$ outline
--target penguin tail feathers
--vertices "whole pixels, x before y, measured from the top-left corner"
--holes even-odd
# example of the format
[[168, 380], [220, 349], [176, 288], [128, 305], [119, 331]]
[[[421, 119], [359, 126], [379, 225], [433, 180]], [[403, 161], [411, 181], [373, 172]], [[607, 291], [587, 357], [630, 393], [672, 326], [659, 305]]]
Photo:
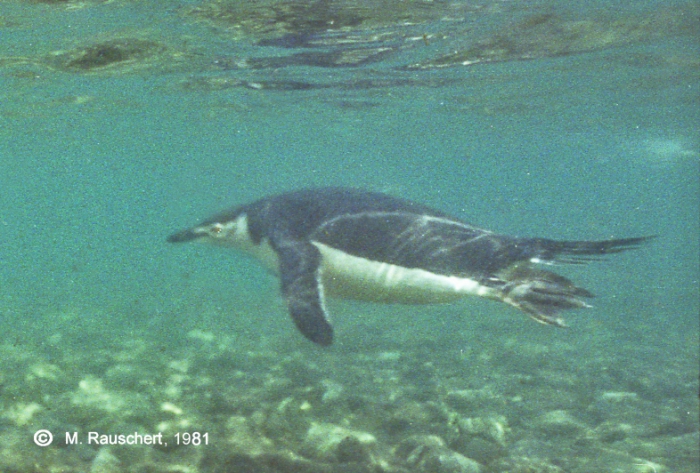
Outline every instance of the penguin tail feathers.
[[592, 307], [583, 299], [595, 297], [592, 293], [585, 289], [579, 287], [566, 278], [555, 273], [535, 268], [532, 263], [555, 263], [584, 264], [591, 261], [598, 260], [607, 255], [634, 249], [657, 237], [651, 236], [593, 241], [560, 241], [545, 239], [525, 239], [527, 260], [515, 264], [497, 274], [501, 298], [507, 303], [523, 311], [538, 322], [566, 328], [564, 321], [558, 314], [565, 310]]
[[582, 264], [601, 259], [606, 255], [613, 254], [635, 249], [657, 237], [656, 235], [621, 239], [614, 239], [594, 241], [560, 241], [536, 238], [527, 240], [532, 255], [531, 262], [555, 262], [571, 264]]

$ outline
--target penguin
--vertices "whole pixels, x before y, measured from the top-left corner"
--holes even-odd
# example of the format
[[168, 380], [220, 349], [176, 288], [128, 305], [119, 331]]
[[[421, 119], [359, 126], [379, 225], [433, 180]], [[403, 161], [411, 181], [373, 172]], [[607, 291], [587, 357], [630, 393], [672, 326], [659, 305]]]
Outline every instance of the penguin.
[[381, 303], [428, 304], [449, 302], [468, 296], [477, 296], [504, 302], [524, 312], [537, 322], [560, 327], [566, 326], [559, 314], [565, 310], [591, 307], [585, 300], [594, 295], [564, 277], [540, 267], [557, 263], [582, 264], [606, 255], [636, 248], [655, 237], [649, 236], [591, 241], [560, 241], [543, 238], [525, 238], [503, 235], [470, 225], [443, 212], [418, 203], [379, 193], [350, 188], [329, 187], [298, 190], [271, 196], [219, 213], [190, 228], [172, 234], [167, 240], [172, 243], [195, 241], [243, 250], [255, 256], [279, 275], [282, 293], [293, 322], [306, 339], [323, 346], [332, 345], [334, 334], [325, 303], [325, 295]]

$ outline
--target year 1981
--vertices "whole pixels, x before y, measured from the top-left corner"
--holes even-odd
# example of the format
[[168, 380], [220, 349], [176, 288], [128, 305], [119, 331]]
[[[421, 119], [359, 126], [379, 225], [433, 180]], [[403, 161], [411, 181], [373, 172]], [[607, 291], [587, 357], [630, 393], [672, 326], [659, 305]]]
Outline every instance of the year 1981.
[[175, 433], [175, 439], [177, 445], [202, 445], [200, 444], [208, 445], [208, 433], [193, 432], [191, 433], [186, 432], [182, 433]]

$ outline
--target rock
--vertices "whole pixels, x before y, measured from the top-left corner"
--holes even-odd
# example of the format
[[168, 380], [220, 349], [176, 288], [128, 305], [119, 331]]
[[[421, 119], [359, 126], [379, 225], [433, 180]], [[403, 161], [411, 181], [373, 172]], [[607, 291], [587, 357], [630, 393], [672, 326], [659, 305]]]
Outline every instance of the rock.
[[544, 460], [534, 458], [522, 457], [511, 457], [498, 460], [494, 464], [488, 465], [495, 471], [502, 473], [566, 473], [563, 469], [557, 466], [551, 464]]
[[[600, 396], [586, 408], [585, 414], [589, 416], [595, 424], [615, 424], [620, 425], [625, 424], [632, 426], [627, 433], [628, 438], [640, 437], [646, 438], [658, 435], [661, 427], [667, 424], [675, 415], [665, 415], [671, 413], [662, 406], [628, 393], [605, 393], [609, 395]], [[614, 441], [617, 436], [607, 438]], [[694, 423], [697, 424], [697, 418]]]
[[[108, 383], [115, 386], [118, 386], [122, 389], [126, 389], [135, 390], [143, 388], [143, 383], [149, 381], [143, 378], [143, 374], [140, 370], [138, 365], [129, 363], [119, 363], [108, 368], [105, 374], [105, 378]], [[95, 382], [95, 379], [91, 380], [88, 378], [87, 382]]]
[[347, 436], [338, 443], [335, 450], [335, 454], [336, 460], [340, 463], [371, 463], [372, 459], [369, 450], [366, 445], [357, 438], [352, 436]]
[[268, 438], [257, 432], [246, 417], [240, 416], [231, 416], [226, 423], [226, 428], [229, 433], [227, 440], [232, 447], [232, 450], [237, 453], [244, 453], [248, 455], [255, 456], [273, 450], [273, 442]]
[[506, 446], [506, 441], [505, 439], [506, 433], [509, 429], [505, 417], [501, 416], [494, 417], [459, 419], [458, 424], [460, 436], [477, 436], [501, 446]]
[[426, 448], [442, 448], [446, 447], [446, 444], [442, 438], [434, 435], [414, 435], [402, 441], [396, 448], [393, 454], [404, 461], [411, 463], [415, 462], [409, 458], [410, 457]]
[[635, 401], [638, 397], [637, 393], [631, 392], [606, 392], [601, 394], [598, 398], [599, 400], [608, 402], [615, 403], [630, 401]]
[[419, 473], [478, 473], [483, 470], [479, 463], [456, 452], [446, 447], [444, 441], [438, 436], [414, 436], [401, 442], [395, 451], [395, 455], [412, 469]]
[[45, 408], [37, 403], [18, 403], [3, 411], [3, 417], [11, 420], [16, 426], [24, 426], [32, 423], [36, 413], [40, 412]]
[[[595, 398], [594, 402], [589, 405], [586, 410], [593, 418], [601, 422], [624, 419], [628, 422], [632, 419], [638, 418], [641, 422], [645, 420], [644, 412], [653, 407], [650, 403], [639, 398], [636, 393], [626, 392], [605, 392]], [[650, 411], [655, 411], [655, 408]]]
[[494, 417], [461, 419], [458, 421], [459, 437], [450, 444], [450, 448], [464, 455], [481, 463], [487, 464], [495, 459], [506, 455], [506, 434], [509, 430], [505, 417], [501, 416]]
[[62, 370], [57, 365], [45, 362], [39, 362], [29, 366], [29, 371], [25, 377], [25, 381], [31, 382], [37, 379], [42, 379], [52, 381], [56, 381], [64, 377]]
[[462, 390], [453, 390], [447, 393], [446, 402], [450, 407], [462, 413], [471, 413], [472, 415], [476, 412], [484, 412], [484, 410], [499, 411], [503, 409], [506, 405], [505, 398], [492, 392], [488, 389], [464, 389]]
[[315, 461], [300, 457], [289, 452], [282, 452], [274, 454], [266, 454], [255, 458], [255, 462], [252, 468], [247, 470], [236, 468], [229, 468], [220, 473], [330, 473], [377, 473], [378, 470], [372, 465], [350, 464], [342, 465], [334, 465], [323, 462]]
[[[572, 468], [568, 471], [603, 472], [655, 473], [670, 473], [670, 470], [664, 465], [646, 460], [637, 456], [631, 455], [627, 452], [606, 447], [594, 448], [587, 449], [587, 458], [585, 464], [579, 463], [581, 470]], [[692, 469], [686, 470], [677, 469], [672, 471], [693, 471]]]
[[117, 473], [121, 472], [120, 463], [116, 456], [113, 455], [108, 447], [101, 447], [91, 463], [90, 469], [90, 473]]
[[592, 433], [593, 436], [605, 443], [612, 443], [625, 440], [634, 430], [630, 424], [613, 422], [604, 422], [596, 426]]
[[427, 473], [479, 473], [481, 470], [481, 465], [475, 461], [449, 449], [446, 448], [442, 449], [437, 449], [432, 451], [422, 459], [420, 466], [422, 470]]
[[216, 337], [213, 332], [194, 329], [187, 333], [187, 337], [194, 340], [198, 340], [206, 344], [210, 344], [214, 342]]
[[80, 407], [89, 407], [100, 411], [104, 411], [112, 413], [123, 409], [125, 402], [119, 395], [109, 391], [105, 388], [101, 379], [88, 376], [80, 381], [78, 386], [78, 390], [74, 392], [71, 399], [73, 404]]
[[328, 379], [321, 380], [321, 385], [324, 391], [320, 401], [324, 404], [328, 404], [340, 400], [344, 389], [342, 385], [332, 380]]
[[656, 463], [657, 473], [676, 471], [697, 471], [698, 445], [700, 445], [700, 433], [697, 431], [682, 436], [666, 437], [657, 437], [652, 439], [652, 441], [647, 443], [648, 449], [638, 441], [631, 452], [635, 457], [648, 458], [661, 458], [673, 461], [674, 468], [662, 466]]
[[353, 430], [332, 424], [324, 423], [313, 423], [309, 429], [302, 446], [302, 451], [306, 456], [329, 462], [348, 463], [361, 463], [372, 462], [373, 453], [377, 443], [376, 438], [370, 433]]
[[422, 403], [414, 401], [409, 401], [397, 406], [384, 422], [383, 426], [389, 434], [400, 434], [409, 429], [417, 429], [424, 431], [431, 427], [435, 427], [439, 425], [445, 424], [447, 420], [444, 415], [437, 410], [436, 407], [427, 403]]
[[479, 437], [461, 439], [461, 438], [450, 444], [450, 448], [461, 454], [482, 464], [488, 464], [497, 459], [508, 455], [508, 451], [505, 447]]
[[545, 433], [552, 436], [574, 438], [580, 436], [585, 433], [588, 429], [586, 425], [579, 421], [566, 411], [562, 410], [556, 410], [548, 412], [537, 419], [536, 428]]

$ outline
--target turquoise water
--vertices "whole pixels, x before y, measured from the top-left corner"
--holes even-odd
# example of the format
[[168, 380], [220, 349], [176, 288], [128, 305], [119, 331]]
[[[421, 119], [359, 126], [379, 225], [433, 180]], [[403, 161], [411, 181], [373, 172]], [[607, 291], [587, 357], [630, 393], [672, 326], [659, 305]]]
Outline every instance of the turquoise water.
[[[105, 2], [3, 2], [0, 6], [0, 230], [1, 418], [0, 471], [162, 471], [186, 463], [191, 471], [532, 471], [697, 472], [700, 225], [698, 69], [698, 8], [690, 3], [636, 2], [634, 8], [602, 1], [577, 9], [555, 2], [509, 3], [383, 2], [377, 9], [363, 2], [255, 3], [124, 1]], [[322, 185], [344, 185], [380, 191], [430, 204], [475, 225], [506, 234], [577, 240], [659, 235], [650, 245], [590, 265], [557, 269], [597, 295], [593, 309], [566, 314], [570, 331], [541, 327], [505, 305], [473, 299], [438, 307], [379, 306], [331, 300], [338, 341], [329, 351], [309, 345], [289, 321], [274, 278], [253, 261], [232, 251], [166, 244], [167, 235], [221, 209], [285, 190]], [[31, 435], [42, 427], [60, 437], [67, 431], [115, 433], [211, 432], [210, 446], [153, 449], [145, 446], [34, 446]], [[338, 426], [341, 438], [375, 437], [342, 447], [319, 445]], [[480, 465], [446, 459], [454, 453]]]

